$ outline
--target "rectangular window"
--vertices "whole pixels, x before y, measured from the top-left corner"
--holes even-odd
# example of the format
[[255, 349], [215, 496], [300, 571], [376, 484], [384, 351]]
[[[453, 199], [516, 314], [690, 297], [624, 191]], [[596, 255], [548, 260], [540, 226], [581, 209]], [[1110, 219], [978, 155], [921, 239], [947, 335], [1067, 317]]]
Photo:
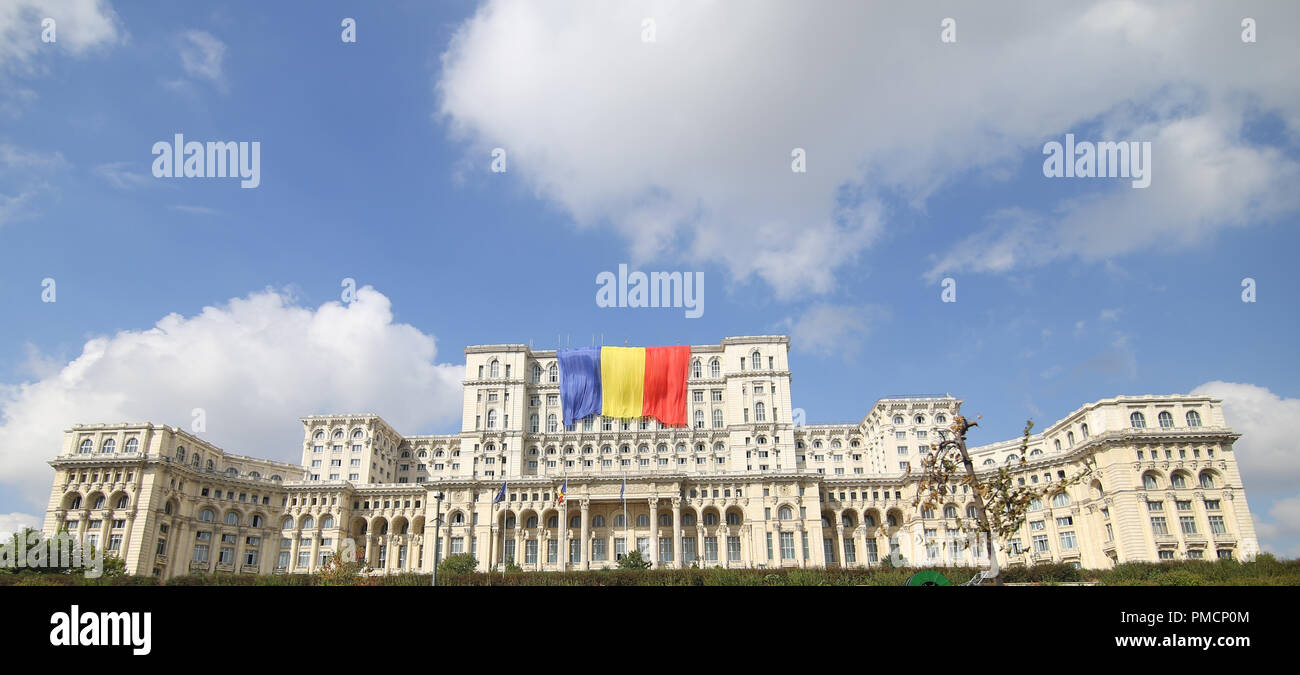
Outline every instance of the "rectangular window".
[[1035, 553], [1044, 553], [1049, 551], [1048, 539], [1046, 535], [1037, 535], [1033, 537], [1033, 545]]
[[509, 539], [505, 541], [502, 553], [502, 562], [509, 562], [515, 560], [515, 541]]
[[847, 564], [852, 564], [856, 562], [856, 541], [852, 539], [846, 539], [844, 543], [845, 549], [845, 560]]
[[704, 560], [708, 562], [718, 562], [718, 542], [717, 537], [704, 537]]
[[536, 539], [530, 539], [525, 542], [525, 564], [534, 565], [537, 563], [537, 558], [538, 552]]
[[671, 537], [661, 537], [659, 540], [659, 560], [665, 562], [670, 562], [674, 560], [673, 553], [673, 542]]
[[878, 562], [878, 558], [877, 543], [875, 539], [869, 536], [866, 540], [866, 545], [867, 559], [869, 563], [874, 564]]
[[782, 560], [792, 560], [795, 558], [794, 537], [793, 532], [780, 532], [781, 556]]
[[1192, 535], [1197, 534], [1196, 522], [1194, 516], [1182, 516], [1179, 518], [1180, 522], [1180, 526], [1183, 534], [1190, 534]]
[[616, 560], [621, 558], [627, 554], [626, 545], [626, 540], [622, 538], [615, 538], [614, 542], [615, 546], [615, 556]]
[[683, 538], [682, 543], [682, 560], [684, 564], [689, 564], [693, 562], [697, 559], [696, 552], [696, 539], [692, 537], [690, 538]]
[[1169, 534], [1164, 517], [1160, 516], [1152, 516], [1151, 520], [1153, 531], [1155, 535], [1167, 535]]
[[551, 564], [558, 563], [558, 541], [553, 539], [548, 541], [547, 554], [547, 562]]
[[1215, 534], [1226, 534], [1226, 528], [1223, 516], [1219, 515], [1210, 515], [1208, 518], [1210, 526], [1211, 532]]
[[773, 555], [773, 548], [772, 533], [767, 531], [766, 536], [766, 545], [767, 559], [772, 561]]
[[728, 561], [738, 562], [741, 558], [740, 540], [740, 536], [728, 536], [727, 541], [727, 551]]
[[607, 559], [606, 554], [606, 548], [607, 540], [603, 538], [597, 538], [592, 541], [592, 559], [595, 561], [599, 561], [603, 562]]
[[829, 538], [824, 538], [824, 557], [827, 565], [835, 563], [835, 554], [833, 540]]
[[806, 561], [810, 559], [809, 546], [809, 539], [807, 531], [801, 533], [801, 539], [803, 559]]
[[194, 546], [193, 557], [194, 562], [204, 563], [208, 562], [208, 553], [209, 549], [207, 544], [197, 544]]
[[1060, 543], [1062, 550], [1074, 550], [1077, 546], [1075, 535], [1074, 531], [1065, 531], [1059, 533]]

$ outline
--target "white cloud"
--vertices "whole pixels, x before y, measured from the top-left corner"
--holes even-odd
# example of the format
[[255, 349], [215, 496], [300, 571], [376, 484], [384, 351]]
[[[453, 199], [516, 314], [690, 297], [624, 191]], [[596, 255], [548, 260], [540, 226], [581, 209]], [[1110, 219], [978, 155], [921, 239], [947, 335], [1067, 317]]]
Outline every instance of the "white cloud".
[[[1226, 422], [1242, 436], [1233, 446], [1252, 511], [1255, 515], [1262, 546], [1266, 549], [1293, 556], [1300, 555], [1300, 499], [1296, 486], [1300, 484], [1300, 438], [1295, 435], [1292, 428], [1294, 420], [1300, 420], [1300, 398], [1284, 398], [1263, 387], [1251, 384], [1211, 381], [1196, 387], [1192, 393], [1208, 395], [1222, 399]], [[1263, 512], [1271, 515], [1269, 519], [1262, 519]]]
[[[42, 50], [61, 50], [79, 56], [97, 48], [114, 44], [122, 38], [116, 14], [105, 0], [8, 0], [0, 5], [0, 66], [12, 69], [22, 69]], [[55, 42], [49, 43], [41, 41], [42, 22], [46, 18], [55, 19]]]
[[24, 149], [5, 142], [0, 142], [0, 177], [10, 184], [0, 194], [0, 226], [32, 216], [35, 211], [33, 203], [38, 195], [51, 189], [46, 177], [51, 173], [63, 168], [67, 165], [61, 153], [43, 153]]
[[789, 332], [792, 349], [823, 355], [839, 354], [848, 360], [855, 356], [877, 323], [887, 320], [889, 314], [885, 308], [873, 305], [851, 306], [820, 303], [814, 305], [798, 317], [787, 317], [780, 325]]
[[[227, 48], [226, 44], [208, 32], [199, 30], [188, 30], [182, 36], [182, 43], [180, 47], [180, 55], [185, 73], [192, 78], [210, 81], [220, 92], [225, 92], [229, 89], [223, 69], [225, 55]], [[177, 81], [172, 81], [168, 86], [177, 86]]]
[[[967, 242], [937, 256], [934, 270], [1007, 271], [1046, 258], [1075, 255], [1093, 260], [1174, 240], [1182, 246], [1202, 241], [1222, 228], [1260, 221], [1297, 208], [1289, 182], [1297, 169], [1275, 149], [1251, 146], [1240, 131], [1249, 111], [1275, 112], [1292, 132], [1300, 128], [1300, 91], [1277, 64], [1300, 62], [1300, 43], [1282, 39], [1243, 46], [1236, 35], [1241, 12], [1231, 6], [1111, 0], [1083, 4], [997, 3], [960, 17], [957, 45], [939, 44], [939, 13], [921, 3], [824, 3], [813, 13], [794, 2], [748, 2], [741, 13], [724, 3], [488, 1], [461, 27], [443, 57], [438, 114], [467, 146], [467, 165], [486, 174], [491, 147], [507, 149], [510, 173], [532, 192], [566, 209], [580, 227], [613, 227], [638, 257], [720, 262], [738, 279], [761, 278], [783, 296], [833, 289], [836, 270], [850, 264], [878, 238], [889, 214], [880, 205], [896, 196], [917, 209], [946, 184], [979, 173], [1003, 181], [1011, 168], [1041, 161], [1042, 142], [1094, 123], [1105, 133], [1140, 135], [1157, 146], [1152, 188], [1104, 190], [1045, 213], [1026, 212]], [[1253, 9], [1261, 25], [1300, 28], [1300, 4], [1282, 3]], [[796, 146], [807, 150], [807, 174], [790, 173], [790, 152]], [[976, 214], [945, 239], [960, 243], [988, 214]], [[641, 42], [642, 18], [656, 20], [656, 42]]]
[[149, 187], [157, 185], [157, 181], [151, 174], [133, 167], [132, 162], [116, 162], [97, 166], [94, 171], [118, 189], [131, 190], [143, 187]]
[[43, 523], [43, 518], [39, 516], [15, 512], [5, 514], [0, 514], [0, 541], [7, 542], [12, 535], [28, 527], [39, 530]]
[[463, 365], [438, 364], [434, 337], [406, 324], [395, 323], [387, 296], [364, 286], [353, 303], [328, 302], [313, 310], [298, 305], [286, 294], [267, 290], [204, 309], [196, 316], [167, 315], [151, 329], [90, 338], [78, 357], [42, 379], [15, 385], [0, 385], [0, 482], [43, 509], [52, 475], [46, 462], [57, 453], [64, 430], [74, 423], [149, 421], [189, 428], [193, 408], [206, 410], [207, 431], [199, 435], [230, 452], [295, 462], [300, 460], [301, 427], [297, 418], [308, 414], [338, 412], [376, 412], [402, 432], [414, 433], [456, 420], [460, 412]]

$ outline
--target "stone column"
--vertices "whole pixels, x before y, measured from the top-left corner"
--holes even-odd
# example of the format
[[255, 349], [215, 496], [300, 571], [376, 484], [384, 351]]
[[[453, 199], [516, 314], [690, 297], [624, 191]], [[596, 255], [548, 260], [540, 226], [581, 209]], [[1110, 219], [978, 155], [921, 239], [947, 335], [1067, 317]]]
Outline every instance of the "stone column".
[[648, 557], [652, 564], [657, 562], [657, 540], [658, 536], [657, 513], [657, 499], [649, 499], [648, 502], [650, 513], [650, 524], [649, 547]]
[[679, 568], [683, 567], [682, 546], [682, 512], [681, 514], [682, 501], [679, 497], [672, 500], [673, 512], [673, 543], [674, 565]]
[[582, 569], [587, 570], [591, 568], [590, 562], [589, 521], [589, 509], [590, 505], [589, 501], [584, 499], [580, 504], [581, 512], [581, 523], [580, 560], [582, 565]]
[[[844, 543], [845, 529], [842, 520], [836, 524], [838, 555], [839, 564], [842, 569], [847, 569], [848, 565], [846, 555], [846, 548]], [[841, 518], [838, 512], [836, 515], [837, 519]]]

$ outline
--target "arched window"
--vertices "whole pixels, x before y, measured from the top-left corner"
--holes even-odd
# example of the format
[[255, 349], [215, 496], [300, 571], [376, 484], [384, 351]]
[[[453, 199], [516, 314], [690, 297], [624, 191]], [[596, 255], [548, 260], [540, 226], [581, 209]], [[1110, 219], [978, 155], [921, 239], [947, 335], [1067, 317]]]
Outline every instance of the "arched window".
[[321, 523], [321, 529], [333, 529], [335, 525], [334, 517], [327, 515], [322, 518]]
[[893, 424], [897, 425], [901, 425], [905, 424], [905, 419], [901, 416], [895, 416], [893, 419]]
[[515, 529], [516, 525], [516, 520], [515, 516], [511, 515], [507, 515], [505, 522], [505, 529]]
[[533, 529], [537, 528], [538, 524], [538, 516], [530, 516], [526, 521], [525, 529]]
[[200, 522], [213, 522], [215, 519], [215, 512], [211, 509], [205, 508], [200, 511], [199, 518]]
[[765, 421], [765, 404], [762, 402], [757, 402], [755, 405], [755, 422], [761, 422]]
[[206, 469], [211, 472], [214, 468], [214, 460], [210, 459], [209, 458], [206, 462]]
[[177, 448], [175, 457], [177, 461], [183, 463], [185, 460], [185, 447], [181, 446]]
[[94, 503], [93, 508], [95, 510], [100, 510], [104, 509], [106, 499], [102, 495], [97, 497]]
[[224, 518], [224, 523], [227, 525], [237, 526], [239, 521], [238, 513], [231, 511], [226, 514]]
[[636, 525], [638, 527], [650, 527], [650, 517], [646, 514], [640, 514], [637, 516]]
[[977, 519], [978, 515], [977, 509], [974, 504], [969, 504], [966, 510], [966, 515], [968, 519], [973, 520]]
[[713, 512], [709, 512], [704, 515], [704, 525], [709, 526], [718, 524], [718, 515]]
[[558, 426], [557, 417], [555, 414], [549, 414], [547, 418], [547, 433], [554, 433], [558, 430]]
[[1186, 412], [1186, 421], [1188, 427], [1201, 427], [1201, 419], [1199, 413], [1194, 410]]
[[761, 357], [759, 352], [756, 349], [751, 355], [751, 368], [754, 370], [761, 370]]
[[71, 510], [75, 510], [80, 508], [82, 503], [82, 498], [79, 494], [74, 496], [70, 504], [69, 509]]
[[1061, 444], [1059, 439], [1054, 439], [1054, 451], [1059, 452], [1061, 449]]
[[304, 516], [302, 519], [301, 529], [306, 530], [311, 530], [315, 528], [315, 521], [313, 517], [309, 516]]
[[530, 415], [529, 428], [531, 432], [535, 433], [539, 431], [539, 415], [535, 414]]
[[[1038, 456], [1044, 454], [1040, 448], [1036, 448], [1029, 453], [1031, 457]], [[1059, 441], [1057, 448], [1059, 451]]]
[[112, 453], [115, 451], [116, 443], [115, 439], [110, 438], [104, 440], [103, 444], [101, 449], [103, 453]]
[[1171, 475], [1171, 484], [1174, 489], [1183, 489], [1187, 488], [1187, 481], [1185, 475], [1179, 471]]
[[[671, 514], [660, 514], [658, 520], [659, 526], [670, 526], [672, 523], [672, 518]], [[686, 520], [689, 516], [689, 514], [683, 514], [682, 518], [684, 526], [686, 524]]]
[[592, 519], [592, 527], [602, 528], [606, 526], [606, 521], [604, 515], [595, 515]]
[[942, 424], [946, 423], [946, 416], [941, 414], [936, 416], [935, 421], [936, 424]]
[[935, 517], [935, 513], [932, 507], [924, 507], [922, 510], [922, 518], [926, 519], [930, 519]]
[[946, 505], [944, 508], [944, 518], [957, 518], [958, 516], [957, 508], [953, 505]]
[[129, 504], [129, 497], [125, 496], [121, 496], [117, 501], [115, 507], [117, 509], [124, 509], [128, 508]]
[[532, 372], [531, 379], [532, 383], [539, 384], [541, 380], [541, 369], [538, 364], [534, 364], [532, 368]]
[[1089, 439], [1089, 430], [1088, 425], [1085, 423], [1080, 426], [1083, 439]]
[[551, 515], [547, 520], [547, 528], [558, 528], [558, 515]]
[[294, 524], [294, 520], [290, 517], [285, 517], [282, 522], [282, 530], [287, 531], [293, 529]]
[[1207, 471], [1208, 472], [1202, 472], [1199, 477], [1201, 488], [1208, 489], [1212, 489], [1216, 487], [1216, 482], [1213, 474]]
[[721, 376], [720, 369], [720, 362], [716, 357], [710, 361], [710, 376], [713, 378], [717, 378]]
[[495, 359], [490, 362], [489, 369], [489, 377], [494, 379], [499, 377], [499, 362]]
[[355, 429], [352, 434], [352, 439], [357, 440], [362, 438], [364, 434], [363, 430], [359, 429]]
[[853, 527], [854, 523], [853, 518], [851, 514], [845, 513], [842, 517], [842, 523], [844, 527], [849, 528]]
[[624, 516], [621, 514], [616, 514], [614, 517], [614, 528], [624, 527], [625, 523]]
[[898, 527], [899, 523], [897, 516], [893, 513], [888, 513], [886, 522], [888, 527]]
[[336, 429], [333, 433], [333, 439], [341, 439], [344, 437], [344, 433], [342, 429]]
[[921, 425], [925, 423], [925, 417], [922, 415], [916, 415], [914, 419], [916, 424]]
[[1144, 488], [1150, 490], [1158, 489], [1159, 485], [1157, 476], [1153, 473], [1148, 472], [1143, 475], [1142, 479]]
[[550, 383], [554, 383], [558, 382], [558, 369], [556, 363], [551, 363], [548, 369], [548, 379]]
[[994, 459], [990, 458], [985, 460], [984, 460], [983, 464], [984, 466], [995, 465], [996, 463]]
[[1173, 418], [1171, 413], [1167, 411], [1161, 411], [1158, 415], [1158, 423], [1161, 428], [1173, 428]]
[[787, 506], [784, 506], [779, 509], [778, 516], [779, 520], [791, 520], [793, 517], [793, 512], [791, 508]]
[[714, 428], [720, 428], [724, 426], [723, 413], [721, 409], [714, 409], [712, 412], [712, 423]]
[[1142, 412], [1138, 411], [1134, 411], [1130, 416], [1131, 428], [1145, 428], [1145, 418]]
[[702, 377], [702, 365], [700, 360], [697, 359], [692, 362], [691, 369], [691, 377], [698, 379]]
[[497, 422], [497, 411], [493, 409], [488, 410], [487, 417], [487, 428], [492, 429], [496, 428]]
[[1029, 502], [1028, 507], [1028, 511], [1038, 511], [1043, 509], [1043, 504], [1041, 499], [1035, 498]]
[[1062, 507], [1069, 506], [1071, 502], [1069, 496], [1064, 492], [1060, 492], [1053, 496], [1052, 503], [1054, 507]]
[[133, 437], [128, 439], [125, 445], [124, 450], [125, 453], [134, 453], [138, 451], [139, 442], [137, 438]]
[[314, 440], [323, 440], [325, 437], [325, 432], [322, 430], [318, 430], [314, 435]]
[[703, 428], [705, 419], [703, 411], [698, 409], [694, 411], [693, 416], [694, 424], [695, 428]]
[[726, 515], [726, 525], [741, 525], [741, 519], [739, 514], [735, 512], [728, 512]]
[[193, 455], [193, 459], [192, 463], [193, 467], [198, 468], [201, 462], [201, 456], [197, 452]]
[[581, 528], [581, 517], [577, 515], [571, 517], [569, 525], [570, 528]]
[[238, 476], [238, 470], [234, 467], [229, 467], [226, 471], [227, 476], [236, 477]]
[[1005, 463], [1010, 463], [1017, 460], [1018, 455], [1014, 454], [1008, 454], [1005, 459]]
[[1067, 446], [1072, 448], [1075, 443], [1075, 437], [1073, 431], [1069, 431], [1071, 432], [1067, 432]]
[[872, 514], [868, 513], [863, 515], [863, 525], [866, 527], [873, 527], [877, 525], [875, 517]]
[[261, 477], [260, 473], [256, 471], [254, 471], [249, 473], [248, 477], [252, 479], [260, 479]]
[[682, 516], [682, 520], [683, 526], [693, 526], [696, 524], [695, 519], [695, 515], [691, 513], [684, 513]]

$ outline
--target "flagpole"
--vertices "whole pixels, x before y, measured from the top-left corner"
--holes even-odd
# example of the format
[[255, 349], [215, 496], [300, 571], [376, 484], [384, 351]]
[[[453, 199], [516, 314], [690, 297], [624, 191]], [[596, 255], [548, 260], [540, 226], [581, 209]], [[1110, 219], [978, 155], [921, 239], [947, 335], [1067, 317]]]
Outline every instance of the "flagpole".
[[626, 471], [624, 471], [623, 480], [623, 485], [621, 491], [623, 505], [624, 525], [625, 557], [628, 553], [627, 549], [628, 545], [628, 536], [627, 532], [628, 524], [628, 520], [626, 504]]

